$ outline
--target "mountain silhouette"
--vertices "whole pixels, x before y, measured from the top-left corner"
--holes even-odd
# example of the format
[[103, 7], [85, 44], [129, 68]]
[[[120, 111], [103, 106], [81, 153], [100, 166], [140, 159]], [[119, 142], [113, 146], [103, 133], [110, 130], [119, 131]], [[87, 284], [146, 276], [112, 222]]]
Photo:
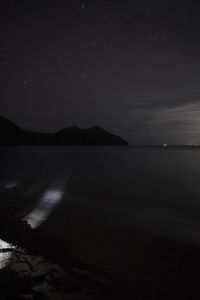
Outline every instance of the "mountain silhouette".
[[83, 129], [76, 126], [65, 128], [57, 132], [53, 133], [45, 133], [35, 132], [24, 130], [19, 127], [13, 122], [3, 117], [0, 117], [0, 146], [6, 146], [29, 145], [129, 145], [126, 141], [119, 136], [110, 133], [100, 127], [96, 126], [87, 129]]

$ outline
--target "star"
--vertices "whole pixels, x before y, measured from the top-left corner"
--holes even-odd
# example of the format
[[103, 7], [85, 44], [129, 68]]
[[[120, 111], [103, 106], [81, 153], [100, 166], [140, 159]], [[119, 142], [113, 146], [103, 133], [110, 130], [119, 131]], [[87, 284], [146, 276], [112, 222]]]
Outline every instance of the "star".
[[24, 85], [25, 87], [27, 85], [27, 81], [25, 79], [23, 83]]
[[85, 4], [81, 4], [81, 9], [85, 9], [86, 5], [85, 7]]
[[[63, 62], [62, 53], [58, 52], [57, 54], [58, 64], [61, 64]], [[61, 49], [60, 48], [60, 50], [61, 50]]]
[[129, 46], [132, 47], [136, 46], [137, 43], [136, 40], [130, 40], [129, 42]]
[[150, 33], [148, 37], [149, 40], [153, 40], [157, 39], [157, 34], [155, 32], [154, 34]]

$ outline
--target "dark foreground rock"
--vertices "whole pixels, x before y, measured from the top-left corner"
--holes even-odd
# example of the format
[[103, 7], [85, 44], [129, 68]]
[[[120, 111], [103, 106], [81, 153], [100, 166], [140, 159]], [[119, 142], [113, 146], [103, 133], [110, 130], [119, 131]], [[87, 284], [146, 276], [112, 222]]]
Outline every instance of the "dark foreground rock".
[[0, 239], [0, 299], [34, 299], [56, 300], [79, 299], [85, 300], [94, 299], [122, 299], [112, 292], [109, 285], [104, 282], [99, 282], [98, 278], [90, 278], [91, 274], [87, 271], [75, 268], [70, 268], [66, 270], [42, 256], [32, 254], [26, 250], [17, 246], [10, 244], [5, 241]]
[[0, 299], [9, 300], [20, 300], [24, 299], [39, 300], [73, 300], [77, 299], [84, 300], [118, 300], [123, 299], [117, 291], [117, 285], [101, 274], [83, 266], [77, 262], [69, 261], [63, 266], [56, 262], [56, 255], [51, 254], [62, 251], [59, 246], [54, 245], [48, 241], [41, 241], [38, 243], [37, 239], [39, 238], [37, 232], [33, 231], [26, 223], [16, 220], [7, 221], [2, 219], [0, 221], [0, 235], [2, 239], [0, 239]]
[[4, 118], [0, 117], [0, 146], [5, 146], [28, 145], [124, 145], [129, 145], [126, 141], [119, 136], [112, 134], [97, 126], [86, 129], [83, 129], [75, 126], [68, 128], [63, 129], [58, 132], [54, 133], [42, 133], [27, 131], [22, 129], [17, 126], [12, 122]]

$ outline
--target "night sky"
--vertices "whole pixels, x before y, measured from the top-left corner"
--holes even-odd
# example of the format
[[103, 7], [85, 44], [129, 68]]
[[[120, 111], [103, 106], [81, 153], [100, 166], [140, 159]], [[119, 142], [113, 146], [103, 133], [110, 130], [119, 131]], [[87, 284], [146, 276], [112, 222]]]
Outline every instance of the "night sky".
[[98, 125], [125, 138], [132, 144], [138, 144], [173, 143], [177, 144], [200, 143], [200, 1], [187, 0], [60, 0], [0, 0], [0, 114], [16, 122], [19, 126], [33, 130], [52, 131], [75, 124], [82, 127]]

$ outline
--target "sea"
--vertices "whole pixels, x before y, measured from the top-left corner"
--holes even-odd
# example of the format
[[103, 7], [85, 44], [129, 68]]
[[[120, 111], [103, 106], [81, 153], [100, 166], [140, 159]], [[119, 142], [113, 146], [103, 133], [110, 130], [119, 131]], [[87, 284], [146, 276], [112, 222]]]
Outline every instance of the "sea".
[[[32, 231], [47, 239], [56, 249], [61, 264], [71, 259], [100, 272], [112, 280], [132, 299], [158, 299], [178, 299], [200, 299], [200, 193], [200, 148], [137, 147], [103, 146], [27, 147], [0, 147], [0, 212], [7, 214], [7, 218], [13, 218], [26, 222]], [[37, 244], [37, 238], [33, 241]]]

